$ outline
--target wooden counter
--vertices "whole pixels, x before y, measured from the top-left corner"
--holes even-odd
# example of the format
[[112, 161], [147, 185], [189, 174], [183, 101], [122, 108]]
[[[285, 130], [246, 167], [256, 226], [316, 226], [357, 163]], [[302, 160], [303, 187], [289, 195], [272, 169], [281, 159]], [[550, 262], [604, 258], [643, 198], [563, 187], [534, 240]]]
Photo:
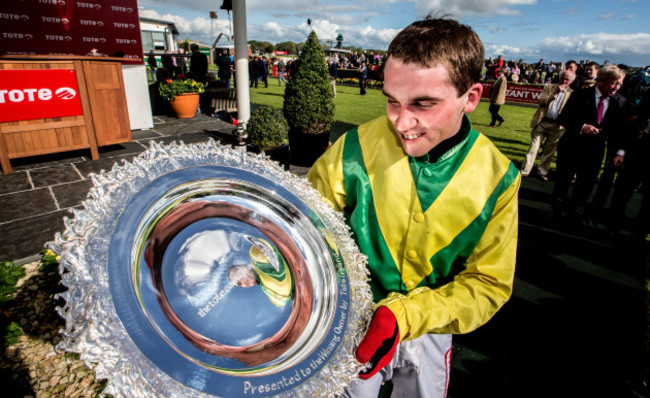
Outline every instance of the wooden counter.
[[10, 159], [81, 149], [90, 149], [91, 158], [95, 160], [99, 158], [98, 147], [132, 141], [122, 70], [121, 58], [81, 56], [25, 56], [13, 55], [0, 57], [0, 70], [53, 69], [74, 69], [82, 108], [83, 115], [15, 121], [0, 123], [0, 162], [4, 175], [12, 172]]

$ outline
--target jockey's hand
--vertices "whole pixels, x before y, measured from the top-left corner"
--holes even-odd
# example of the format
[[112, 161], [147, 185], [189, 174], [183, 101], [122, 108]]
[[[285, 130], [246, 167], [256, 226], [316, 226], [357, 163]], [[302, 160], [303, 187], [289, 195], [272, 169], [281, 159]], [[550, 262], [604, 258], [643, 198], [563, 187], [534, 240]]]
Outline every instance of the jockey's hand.
[[396, 318], [392, 312], [387, 307], [383, 306], [377, 309], [374, 314], [369, 328], [365, 336], [356, 351], [355, 355], [358, 361], [362, 363], [370, 363], [370, 368], [360, 373], [360, 378], [366, 380], [374, 375], [391, 361], [398, 343], [399, 343], [399, 332]]

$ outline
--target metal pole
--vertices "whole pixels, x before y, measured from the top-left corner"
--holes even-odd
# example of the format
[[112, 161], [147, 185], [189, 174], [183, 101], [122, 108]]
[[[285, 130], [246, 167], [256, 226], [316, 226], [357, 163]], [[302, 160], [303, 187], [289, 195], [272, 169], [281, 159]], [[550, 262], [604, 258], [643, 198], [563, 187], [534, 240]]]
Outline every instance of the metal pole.
[[235, 70], [235, 79], [237, 94], [237, 104], [238, 110], [237, 114], [238, 122], [238, 128], [237, 133], [240, 145], [244, 144], [245, 133], [248, 122], [250, 118], [250, 99], [249, 84], [248, 61], [247, 31], [246, 8], [245, 0], [232, 0], [233, 10], [234, 30], [235, 52], [235, 60], [234, 64]]

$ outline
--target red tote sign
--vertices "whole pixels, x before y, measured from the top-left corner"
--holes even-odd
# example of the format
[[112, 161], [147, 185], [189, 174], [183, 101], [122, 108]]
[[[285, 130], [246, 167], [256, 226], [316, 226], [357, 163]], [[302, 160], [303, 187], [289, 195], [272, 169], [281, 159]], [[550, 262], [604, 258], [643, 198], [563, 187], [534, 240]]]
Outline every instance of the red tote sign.
[[83, 113], [74, 69], [51, 69], [49, 70], [0, 70], [0, 122], [4, 122], [58, 117], [82, 115]]

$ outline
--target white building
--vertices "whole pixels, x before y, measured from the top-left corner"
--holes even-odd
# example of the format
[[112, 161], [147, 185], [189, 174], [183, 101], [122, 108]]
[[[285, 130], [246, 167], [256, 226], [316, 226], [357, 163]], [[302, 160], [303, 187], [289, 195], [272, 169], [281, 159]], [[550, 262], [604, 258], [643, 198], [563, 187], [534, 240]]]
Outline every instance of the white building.
[[179, 32], [173, 22], [149, 18], [139, 17], [143, 51], [146, 56], [152, 49], [157, 54], [162, 54], [166, 50], [170, 50], [172, 53], [178, 50], [175, 36], [179, 36]]

